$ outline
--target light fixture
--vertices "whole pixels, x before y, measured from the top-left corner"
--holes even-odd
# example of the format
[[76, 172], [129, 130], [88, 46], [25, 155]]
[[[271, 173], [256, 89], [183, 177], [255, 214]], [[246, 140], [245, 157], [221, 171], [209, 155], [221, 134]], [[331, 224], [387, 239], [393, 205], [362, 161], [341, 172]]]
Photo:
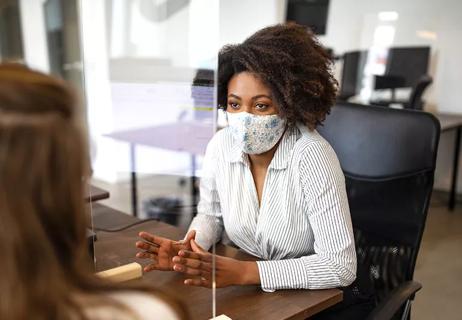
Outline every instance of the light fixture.
[[437, 40], [437, 33], [432, 31], [424, 30], [417, 30], [416, 33], [418, 37], [425, 39], [433, 40]]
[[378, 17], [380, 21], [394, 21], [398, 20], [399, 15], [398, 12], [394, 11], [384, 11], [378, 13]]

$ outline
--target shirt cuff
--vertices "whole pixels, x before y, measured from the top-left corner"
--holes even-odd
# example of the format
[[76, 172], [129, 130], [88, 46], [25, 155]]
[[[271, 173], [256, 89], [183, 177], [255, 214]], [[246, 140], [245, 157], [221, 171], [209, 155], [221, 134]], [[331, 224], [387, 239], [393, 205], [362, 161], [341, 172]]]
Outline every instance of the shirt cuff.
[[257, 261], [257, 266], [258, 266], [262, 290], [266, 292], [273, 292], [278, 289], [302, 289], [308, 287], [308, 279], [305, 265], [301, 259], [286, 259], [288, 260], [266, 261]]

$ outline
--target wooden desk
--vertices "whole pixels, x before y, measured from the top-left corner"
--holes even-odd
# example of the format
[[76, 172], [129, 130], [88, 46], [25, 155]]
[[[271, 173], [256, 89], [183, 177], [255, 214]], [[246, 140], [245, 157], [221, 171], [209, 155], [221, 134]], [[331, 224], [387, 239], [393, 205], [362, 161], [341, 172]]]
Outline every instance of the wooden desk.
[[102, 200], [107, 199], [110, 197], [110, 193], [107, 191], [92, 185], [90, 187], [90, 194], [86, 197], [86, 201], [93, 202]]
[[[237, 287], [217, 289], [217, 315], [224, 314], [235, 320], [241, 319], [258, 320], [304, 319], [317, 313], [341, 301], [342, 293], [339, 289], [321, 290], [283, 290], [272, 293], [265, 293], [257, 286]], [[143, 230], [162, 236], [175, 239], [183, 238], [184, 233], [177, 228], [163, 223], [151, 221], [117, 233], [97, 232], [98, 240], [95, 244], [97, 271], [118, 266], [138, 260], [141, 264], [146, 262], [135, 258], [137, 250], [134, 245], [139, 231]], [[166, 272], [154, 271], [145, 274], [140, 281], [154, 286], [173, 295], [182, 301], [188, 308], [193, 320], [210, 319], [212, 314], [212, 290], [205, 288], [183, 286], [184, 276], [173, 272]], [[93, 220], [95, 226], [103, 228], [114, 228], [137, 221], [136, 218], [108, 208], [102, 205], [95, 205]], [[237, 249], [219, 244], [216, 249], [218, 254], [245, 260], [254, 260], [256, 259]]]
[[448, 204], [448, 209], [452, 211], [455, 208], [457, 192], [457, 184], [459, 164], [460, 148], [461, 135], [462, 127], [462, 115], [458, 114], [451, 114], [437, 113], [433, 115], [435, 115], [440, 122], [442, 132], [445, 132], [455, 130], [455, 142], [453, 154], [453, 166], [450, 193]]

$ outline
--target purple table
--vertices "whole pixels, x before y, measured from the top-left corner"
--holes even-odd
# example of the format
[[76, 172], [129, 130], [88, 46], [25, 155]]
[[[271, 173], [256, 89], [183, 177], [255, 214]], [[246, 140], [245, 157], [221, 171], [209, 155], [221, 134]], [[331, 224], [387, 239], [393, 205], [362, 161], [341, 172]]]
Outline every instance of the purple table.
[[196, 179], [195, 175], [196, 167], [196, 155], [204, 155], [208, 143], [212, 137], [215, 131], [213, 126], [209, 123], [208, 124], [197, 122], [178, 122], [156, 126], [115, 132], [104, 135], [117, 140], [126, 142], [130, 144], [131, 185], [132, 211], [134, 216], [138, 216], [138, 199], [136, 169], [136, 145], [140, 145], [164, 149], [166, 150], [189, 153], [191, 157], [192, 176], [191, 174], [192, 190], [191, 188], [193, 203], [195, 205], [197, 198], [197, 190], [195, 186]]

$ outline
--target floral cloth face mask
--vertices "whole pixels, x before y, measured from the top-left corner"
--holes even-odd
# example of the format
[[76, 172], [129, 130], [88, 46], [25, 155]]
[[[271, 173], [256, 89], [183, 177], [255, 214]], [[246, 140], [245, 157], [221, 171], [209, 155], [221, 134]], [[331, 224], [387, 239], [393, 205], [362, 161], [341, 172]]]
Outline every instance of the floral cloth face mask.
[[245, 112], [239, 112], [237, 113], [227, 113], [228, 123], [233, 136], [236, 142], [243, 151], [248, 154], [261, 154], [273, 148], [282, 136], [286, 126], [286, 121], [278, 115], [255, 115]]

